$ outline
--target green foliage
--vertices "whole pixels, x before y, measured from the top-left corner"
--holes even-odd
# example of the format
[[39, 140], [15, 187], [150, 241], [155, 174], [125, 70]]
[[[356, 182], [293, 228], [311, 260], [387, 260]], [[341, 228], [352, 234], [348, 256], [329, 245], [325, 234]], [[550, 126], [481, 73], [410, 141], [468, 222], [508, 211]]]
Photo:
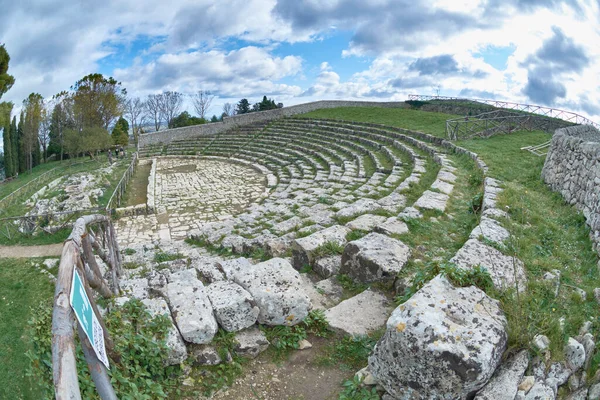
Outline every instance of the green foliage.
[[314, 250], [313, 254], [315, 258], [320, 258], [332, 255], [341, 255], [345, 247], [337, 242], [329, 241], [318, 247]]
[[364, 284], [355, 282], [346, 274], [337, 274], [336, 278], [344, 290], [350, 293], [351, 296], [358, 294], [366, 290], [368, 286]]
[[426, 101], [410, 100], [404, 102], [409, 105], [414, 109], [418, 109], [422, 107], [423, 105], [428, 104], [430, 104]]
[[369, 388], [362, 386], [361, 381], [356, 375], [353, 379], [347, 380], [342, 383], [343, 390], [339, 396], [339, 400], [379, 400], [380, 398], [375, 387], [372, 387], [369, 391]]
[[307, 332], [315, 335], [321, 337], [328, 337], [332, 332], [329, 327], [329, 323], [328, 323], [323, 310], [311, 310], [306, 318], [302, 322], [306, 327]]
[[346, 235], [346, 240], [348, 241], [352, 241], [357, 240], [363, 237], [369, 233], [366, 231], [356, 229], [354, 230], [353, 230]]
[[420, 270], [415, 275], [411, 287], [407, 288], [404, 294], [396, 297], [396, 303], [400, 304], [405, 302], [409, 299], [428, 282], [436, 276], [440, 274], [444, 276], [454, 285], [458, 287], [475, 286], [486, 292], [493, 288], [493, 283], [490, 275], [486, 268], [479, 266], [469, 269], [458, 268], [454, 263], [444, 263], [432, 262], [427, 264], [425, 268]]
[[[152, 318], [140, 301], [134, 299], [108, 314], [105, 320], [107, 327], [115, 344], [115, 350], [121, 357], [121, 366], [113, 362], [109, 374], [118, 397], [124, 399], [161, 399], [178, 392], [179, 367], [165, 367], [164, 362], [168, 350], [165, 342], [171, 323], [169, 317], [162, 315]], [[26, 354], [31, 363], [29, 373], [40, 386], [41, 391], [48, 397], [52, 397], [51, 342], [51, 305], [47, 302], [35, 312], [29, 323], [29, 332], [34, 347]], [[83, 398], [96, 399], [97, 395], [80, 348], [77, 350], [77, 365], [81, 390]]]
[[124, 249], [123, 253], [126, 255], [132, 255], [136, 253], [136, 250], [129, 248], [125, 248], [127, 249]]
[[75, 157], [80, 154], [85, 153], [92, 155], [97, 151], [106, 149], [110, 147], [112, 143], [112, 139], [108, 132], [104, 129], [99, 127], [90, 127], [84, 129], [80, 132], [76, 130], [70, 129], [65, 130], [64, 135], [64, 151], [72, 157]]
[[482, 208], [483, 200], [483, 194], [481, 193], [477, 193], [469, 202], [468, 204], [469, 212], [473, 214], [479, 214]]
[[184, 258], [183, 254], [177, 253], [168, 253], [161, 250], [160, 250], [155, 253], [154, 260], [155, 262], [159, 263], [171, 261]]
[[184, 111], [172, 120], [172, 128], [176, 128], [203, 124], [207, 123], [206, 118], [197, 117], [190, 115], [188, 111]]
[[6, 49], [4, 44], [0, 46], [0, 98], [12, 87], [15, 81], [14, 77], [7, 73], [9, 67], [10, 57]]
[[283, 358], [288, 354], [290, 350], [297, 349], [299, 346], [299, 342], [307, 338], [307, 334], [306, 329], [301, 325], [299, 324], [294, 326], [287, 326], [283, 325], [279, 326], [267, 327], [261, 326], [261, 329], [264, 333], [267, 339], [275, 349], [277, 358]]
[[120, 117], [115, 125], [111, 134], [113, 144], [116, 145], [127, 146], [129, 142], [129, 124], [125, 118]]
[[244, 114], [250, 112], [250, 104], [246, 98], [243, 98], [237, 103], [236, 108], [236, 114]]
[[122, 84], [111, 77], [105, 78], [102, 74], [94, 73], [86, 76], [75, 83], [71, 88], [73, 92], [73, 112], [75, 116], [75, 120], [80, 124], [79, 128], [101, 127], [102, 129], [107, 130], [114, 120], [121, 115], [124, 109], [126, 90], [120, 85]]
[[321, 196], [320, 196], [317, 201], [321, 204], [331, 205], [335, 203], [335, 200], [329, 197]]
[[328, 365], [335, 365], [344, 370], [352, 371], [356, 371], [362, 368], [367, 364], [368, 358], [377, 342], [384, 331], [380, 330], [374, 332], [369, 335], [347, 335], [338, 340], [332, 341], [325, 349], [322, 356], [318, 360], [319, 364]]

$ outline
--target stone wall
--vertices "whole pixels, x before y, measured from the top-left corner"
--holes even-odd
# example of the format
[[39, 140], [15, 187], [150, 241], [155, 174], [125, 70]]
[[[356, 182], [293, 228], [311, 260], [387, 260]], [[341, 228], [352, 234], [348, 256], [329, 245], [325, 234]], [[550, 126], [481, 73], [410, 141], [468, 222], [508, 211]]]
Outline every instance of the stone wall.
[[582, 125], [559, 129], [555, 133], [542, 172], [542, 177], [552, 190], [560, 192], [567, 202], [574, 205], [582, 211], [591, 229], [591, 236], [596, 250], [600, 255], [600, 131], [590, 126]]
[[320, 109], [343, 107], [371, 107], [394, 108], [409, 108], [411, 107], [403, 102], [378, 102], [356, 101], [317, 101], [278, 109], [232, 116], [224, 118], [223, 122], [205, 124], [167, 130], [140, 135], [138, 147], [142, 148], [149, 145], [164, 144], [170, 143], [175, 139], [184, 139], [200, 135], [205, 135], [216, 134], [235, 127], [254, 123], [274, 120], [282, 117], [286, 117], [309, 112]]

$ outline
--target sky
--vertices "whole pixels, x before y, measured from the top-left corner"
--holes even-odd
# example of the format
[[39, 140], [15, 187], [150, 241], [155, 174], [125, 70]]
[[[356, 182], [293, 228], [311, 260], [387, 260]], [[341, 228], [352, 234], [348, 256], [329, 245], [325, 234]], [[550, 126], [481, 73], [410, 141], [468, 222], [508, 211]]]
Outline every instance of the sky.
[[[30, 92], [38, 92], [47, 98], [69, 87], [88, 73], [98, 72], [119, 80], [132, 97], [173, 90], [188, 94], [207, 89], [216, 96], [208, 113], [221, 114], [223, 103], [248, 98], [251, 103], [259, 101], [263, 95], [289, 105], [324, 99], [358, 99], [375, 101], [404, 100], [412, 93], [494, 99], [549, 106], [574, 111], [600, 123], [600, 0], [219, 0], [102, 0], [0, 0], [0, 43], [4, 43], [11, 57], [9, 72], [16, 77], [16, 84], [2, 99], [20, 105]], [[194, 114], [189, 98], [184, 106]]]

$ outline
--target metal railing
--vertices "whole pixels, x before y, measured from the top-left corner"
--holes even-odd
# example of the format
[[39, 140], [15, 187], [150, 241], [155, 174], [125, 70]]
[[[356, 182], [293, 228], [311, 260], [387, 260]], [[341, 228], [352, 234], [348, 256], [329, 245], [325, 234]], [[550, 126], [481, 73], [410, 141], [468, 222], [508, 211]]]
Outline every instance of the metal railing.
[[417, 94], [409, 94], [409, 101], [435, 101], [439, 99], [440, 103], [454, 101], [463, 105], [477, 106], [486, 105], [494, 107], [519, 111], [526, 112], [543, 116], [560, 119], [578, 125], [591, 125], [600, 129], [600, 124], [599, 124], [583, 116], [575, 113], [555, 108], [536, 105], [518, 103], [486, 99], [473, 99], [454, 97], [421, 95]]
[[[81, 399], [77, 372], [74, 330], [74, 324], [77, 324], [79, 337], [85, 358], [98, 393], [102, 400], [113, 400], [117, 399], [105, 366], [98, 359], [91, 344], [80, 325], [76, 322], [74, 312], [70, 305], [71, 287], [74, 271], [77, 270], [93, 311], [103, 329], [107, 353], [114, 362], [119, 362], [119, 356], [115, 353], [114, 346], [94, 300], [92, 289], [105, 298], [110, 298], [120, 293], [119, 280], [121, 273], [121, 260], [113, 224], [107, 215], [88, 215], [78, 218], [69, 237], [64, 243], [57, 276], [52, 317], [52, 358], [53, 380], [56, 399]], [[106, 264], [110, 269], [111, 285], [104, 279], [96, 262], [94, 251]]]
[[7, 208], [22, 198], [22, 197], [30, 195], [38, 191], [42, 187], [52, 180], [52, 178], [56, 176], [55, 171], [63, 166], [57, 166], [44, 173], [23, 185], [0, 200], [0, 214], [4, 213]]
[[447, 136], [450, 140], [467, 139], [478, 137], [488, 137], [500, 133], [509, 133], [520, 130], [528, 130], [526, 131], [540, 130], [551, 133], [560, 128], [573, 125], [571, 123], [561, 120], [542, 117], [536, 115], [513, 112], [505, 110], [496, 110], [478, 115], [446, 120], [446, 132]]

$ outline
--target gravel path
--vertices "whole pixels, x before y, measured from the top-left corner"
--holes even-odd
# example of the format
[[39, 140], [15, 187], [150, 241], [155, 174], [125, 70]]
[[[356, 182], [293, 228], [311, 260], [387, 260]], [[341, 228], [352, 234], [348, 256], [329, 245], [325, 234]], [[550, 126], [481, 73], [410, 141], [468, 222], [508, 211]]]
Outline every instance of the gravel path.
[[49, 257], [56, 256], [60, 257], [63, 244], [59, 242], [59, 244], [29, 246], [0, 246], [0, 258], [19, 258], [42, 257]]

